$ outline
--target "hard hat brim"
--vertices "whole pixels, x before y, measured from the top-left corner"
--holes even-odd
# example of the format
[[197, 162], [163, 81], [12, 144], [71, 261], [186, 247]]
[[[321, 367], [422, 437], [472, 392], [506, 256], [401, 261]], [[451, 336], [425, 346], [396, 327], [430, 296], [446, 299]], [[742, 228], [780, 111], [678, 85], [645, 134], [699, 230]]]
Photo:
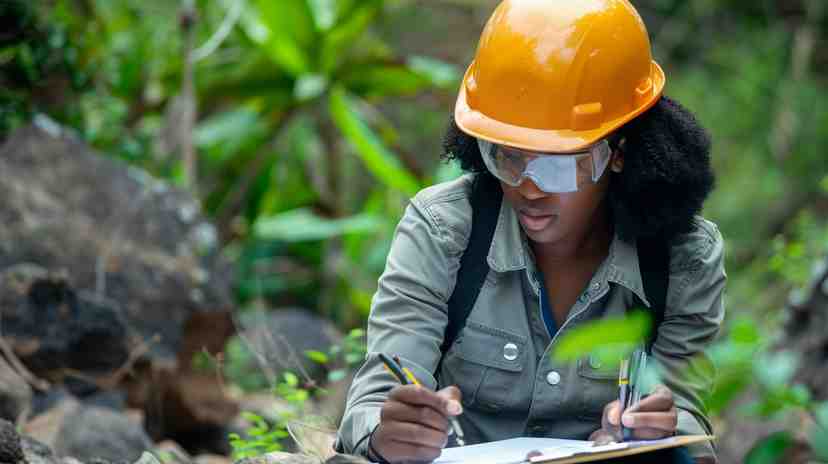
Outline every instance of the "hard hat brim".
[[454, 110], [455, 121], [459, 128], [469, 135], [495, 143], [533, 151], [552, 152], [573, 152], [591, 146], [652, 107], [661, 97], [665, 83], [665, 75], [662, 69], [656, 62], [652, 60], [651, 73], [652, 85], [650, 97], [640, 101], [638, 107], [620, 117], [605, 122], [596, 128], [585, 130], [551, 130], [528, 128], [499, 121], [469, 107], [466, 96], [466, 84], [474, 64], [470, 65], [464, 76]]

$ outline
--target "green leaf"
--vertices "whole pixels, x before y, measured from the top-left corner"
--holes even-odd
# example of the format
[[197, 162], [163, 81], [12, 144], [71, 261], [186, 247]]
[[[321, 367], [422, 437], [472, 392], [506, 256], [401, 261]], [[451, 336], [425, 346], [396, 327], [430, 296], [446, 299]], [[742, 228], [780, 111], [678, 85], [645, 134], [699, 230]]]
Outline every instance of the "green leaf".
[[421, 187], [416, 178], [407, 171], [393, 153], [388, 150], [365, 122], [355, 107], [353, 99], [347, 96], [345, 91], [340, 87], [335, 87], [330, 94], [330, 111], [334, 122], [345, 137], [355, 149], [357, 154], [369, 171], [387, 185], [412, 197]]
[[455, 65], [433, 58], [421, 56], [413, 56], [408, 58], [407, 63], [409, 68], [423, 76], [427, 77], [430, 82], [434, 85], [445, 90], [456, 90], [459, 86], [462, 75]]
[[262, 48], [273, 61], [294, 76], [299, 76], [310, 71], [312, 67], [312, 48], [316, 41], [317, 34], [316, 27], [312, 13], [306, 0], [255, 0], [255, 7], [250, 7], [242, 14], [240, 22], [248, 37]]
[[346, 49], [353, 44], [371, 23], [382, 8], [384, 0], [361, 0], [354, 2], [341, 2], [344, 9], [339, 10], [336, 25], [324, 35], [321, 56], [321, 66], [324, 71], [330, 74], [347, 55]]
[[590, 354], [597, 357], [604, 364], [617, 364], [619, 360], [628, 354], [639, 344], [645, 340], [651, 326], [651, 319], [648, 313], [641, 311], [637, 311], [623, 317], [610, 317], [587, 323], [563, 336], [554, 351], [553, 355], [556, 360], [560, 362], [574, 361]]
[[343, 74], [340, 80], [349, 91], [362, 97], [371, 98], [400, 95], [412, 95], [432, 86], [432, 83], [428, 77], [400, 63], [363, 63], [348, 67], [347, 72]]
[[304, 353], [309, 359], [316, 363], [326, 365], [329, 361], [327, 354], [319, 351], [313, 350], [308, 350]]
[[294, 374], [290, 372], [285, 372], [283, 375], [284, 380], [286, 384], [287, 385], [291, 387], [295, 387], [298, 385], [299, 381], [298, 377]]
[[345, 378], [347, 374], [347, 372], [343, 369], [340, 369], [329, 372], [327, 377], [328, 381], [329, 382], [334, 383], [332, 382], [337, 382]]
[[785, 431], [775, 433], [759, 441], [749, 452], [745, 458], [745, 464], [769, 464], [782, 463], [781, 459], [794, 442], [789, 432]]
[[817, 457], [825, 461], [828, 461], [828, 401], [827, 401], [815, 406], [814, 414], [815, 414], [817, 423], [814, 427], [809, 437], [809, 442]]
[[254, 232], [257, 237], [263, 239], [276, 240], [295, 243], [300, 242], [324, 240], [347, 234], [368, 233], [377, 230], [382, 224], [380, 219], [372, 215], [362, 214], [340, 219], [328, 219], [319, 217], [305, 207], [272, 216], [259, 218], [254, 225]]
[[300, 77], [296, 82], [294, 89], [294, 95], [297, 100], [302, 101], [310, 100], [316, 98], [324, 93], [328, 85], [328, 80], [324, 75], [318, 74], [307, 74]]

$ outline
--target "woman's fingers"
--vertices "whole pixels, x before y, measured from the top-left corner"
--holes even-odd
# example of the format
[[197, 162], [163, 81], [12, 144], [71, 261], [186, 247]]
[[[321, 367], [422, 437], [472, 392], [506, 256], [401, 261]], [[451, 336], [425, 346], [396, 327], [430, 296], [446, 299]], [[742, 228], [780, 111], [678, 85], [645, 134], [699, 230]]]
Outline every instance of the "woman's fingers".
[[444, 389], [439, 392], [435, 392], [421, 386], [413, 385], [404, 385], [393, 388], [389, 394], [388, 399], [397, 401], [415, 406], [427, 406], [445, 415], [456, 415], [463, 412], [459, 402], [455, 397], [459, 398], [459, 389], [455, 394], [456, 387], [452, 390]]
[[447, 441], [447, 433], [435, 430], [419, 424], [404, 422], [391, 422], [384, 426], [383, 434], [389, 437], [390, 440], [397, 443], [403, 443], [420, 447], [442, 449], [445, 445]]
[[386, 421], [390, 420], [402, 422], [416, 423], [441, 432], [446, 432], [448, 428], [448, 421], [446, 417], [432, 408], [427, 406], [415, 406], [397, 401], [389, 401], [387, 405], [381, 410], [381, 420]]
[[626, 427], [635, 429], [646, 428], [655, 429], [671, 433], [676, 430], [677, 424], [677, 413], [674, 407], [672, 410], [665, 412], [628, 412], [623, 415], [622, 419], [623, 423]]

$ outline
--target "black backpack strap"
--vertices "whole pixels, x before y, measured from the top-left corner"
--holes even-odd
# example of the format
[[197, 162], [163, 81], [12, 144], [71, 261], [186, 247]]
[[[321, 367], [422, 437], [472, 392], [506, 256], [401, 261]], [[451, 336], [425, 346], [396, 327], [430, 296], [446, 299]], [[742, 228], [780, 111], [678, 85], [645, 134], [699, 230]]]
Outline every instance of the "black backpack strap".
[[648, 239], [637, 239], [637, 249], [639, 261], [639, 267], [642, 278], [645, 295], [650, 303], [653, 319], [653, 323], [647, 343], [647, 350], [651, 351], [652, 346], [656, 339], [659, 327], [664, 318], [669, 280], [670, 247], [666, 241], [660, 238], [652, 238]]
[[479, 294], [489, 270], [487, 259], [499, 215], [503, 193], [498, 181], [487, 171], [476, 175], [473, 182], [470, 200], [472, 207], [472, 228], [467, 246], [461, 258], [454, 290], [447, 303], [448, 322], [441, 347], [441, 351], [443, 355], [448, 351], [462, 330]]

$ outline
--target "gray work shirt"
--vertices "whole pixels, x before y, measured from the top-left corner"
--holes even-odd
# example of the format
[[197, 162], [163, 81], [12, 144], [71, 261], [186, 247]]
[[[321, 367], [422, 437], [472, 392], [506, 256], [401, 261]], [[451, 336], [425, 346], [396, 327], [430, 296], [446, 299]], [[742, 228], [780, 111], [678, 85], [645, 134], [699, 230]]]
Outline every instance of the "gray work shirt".
[[[368, 353], [351, 386], [336, 446], [353, 454], [366, 454], [366, 438], [379, 422], [380, 410], [389, 390], [398, 384], [380, 363], [376, 353], [398, 354], [421, 382], [432, 389], [455, 384], [461, 389], [464, 412], [460, 418], [468, 444], [524, 436], [585, 439], [600, 426], [604, 405], [618, 398], [617, 369], [608, 369], [589, 358], [567, 363], [556, 362], [550, 354], [561, 336], [587, 322], [608, 315], [622, 315], [639, 299], [649, 306], [642, 283], [636, 246], [614, 237], [608, 254], [552, 338], [543, 323], [539, 301], [540, 289], [533, 257], [514, 210], [504, 199], [487, 259], [490, 270], [464, 329], [443, 360], [438, 384], [434, 377], [447, 320], [447, 302], [454, 288], [460, 259], [466, 247], [471, 229], [471, 175], [427, 188], [413, 198], [397, 228], [384, 273], [379, 280], [368, 323]], [[713, 388], [712, 366], [704, 351], [718, 331], [724, 316], [723, 298], [726, 276], [723, 265], [723, 240], [714, 223], [696, 217], [692, 232], [679, 236], [671, 246], [669, 285], [664, 318], [653, 346], [653, 356], [664, 369], [663, 383], [672, 389], [679, 413], [678, 434], [712, 434], [711, 424], [705, 414], [701, 396]], [[715, 455], [709, 443], [690, 448], [693, 457]]]

